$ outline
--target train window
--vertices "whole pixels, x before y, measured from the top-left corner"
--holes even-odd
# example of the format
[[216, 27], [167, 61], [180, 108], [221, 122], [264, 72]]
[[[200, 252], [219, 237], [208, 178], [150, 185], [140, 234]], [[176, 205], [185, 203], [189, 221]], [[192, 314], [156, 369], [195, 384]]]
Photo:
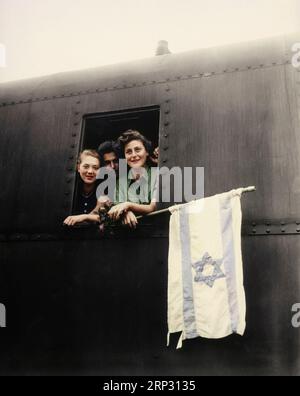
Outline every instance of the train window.
[[154, 106], [145, 108], [120, 111], [86, 116], [84, 122], [84, 128], [81, 149], [97, 149], [102, 142], [109, 140], [116, 140], [121, 133], [129, 129], [138, 130], [152, 142], [154, 146], [158, 146], [159, 134], [159, 124], [160, 110], [158, 106]]
[[[158, 147], [159, 139], [159, 130], [160, 110], [159, 106], [152, 106], [150, 107], [120, 111], [95, 114], [85, 116], [83, 124], [83, 130], [81, 144], [81, 150], [97, 150], [99, 145], [107, 141], [114, 141], [124, 132], [129, 129], [137, 130], [143, 134], [146, 138], [152, 142], [153, 148]], [[73, 213], [78, 214], [76, 207], [81, 200], [83, 196], [80, 192], [80, 178], [77, 174], [77, 179], [73, 203]], [[88, 198], [84, 204], [89, 208]]]

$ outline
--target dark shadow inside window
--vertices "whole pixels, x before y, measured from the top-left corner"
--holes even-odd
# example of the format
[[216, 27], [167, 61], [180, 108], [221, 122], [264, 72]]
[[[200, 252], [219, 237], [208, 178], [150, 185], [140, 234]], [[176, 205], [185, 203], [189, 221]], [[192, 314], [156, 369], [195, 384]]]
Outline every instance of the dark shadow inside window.
[[159, 123], [160, 111], [158, 106], [147, 107], [147, 108], [127, 110], [86, 116], [84, 122], [84, 128], [81, 149], [97, 149], [102, 142], [109, 140], [116, 140], [120, 135], [122, 133], [129, 129], [137, 130], [152, 142], [154, 147], [158, 147], [159, 135]]

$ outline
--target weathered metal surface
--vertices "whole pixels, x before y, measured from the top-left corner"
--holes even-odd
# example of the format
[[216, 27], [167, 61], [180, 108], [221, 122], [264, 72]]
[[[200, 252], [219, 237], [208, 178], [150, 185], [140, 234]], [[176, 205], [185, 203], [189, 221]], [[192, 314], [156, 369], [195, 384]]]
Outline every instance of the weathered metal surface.
[[219, 76], [209, 80], [180, 82], [171, 85], [171, 122], [169, 128], [173, 147], [164, 155], [168, 160], [168, 166], [203, 166], [205, 170], [205, 192], [207, 196], [242, 185], [256, 185], [257, 192], [243, 198], [245, 219], [283, 219], [299, 215], [300, 210], [299, 187], [298, 189], [300, 161], [300, 125], [297, 119], [297, 105], [295, 91], [293, 87], [293, 76], [296, 72], [292, 66], [285, 66], [279, 68], [241, 73], [237, 73], [227, 76]]
[[[299, 71], [291, 66], [291, 44], [300, 40], [299, 34], [285, 39], [265, 40], [249, 44], [170, 55], [124, 65], [71, 73], [64, 73], [50, 77], [0, 85], [0, 176], [4, 181], [0, 195], [0, 246], [1, 252], [0, 275], [0, 301], [7, 307], [8, 331], [0, 334], [1, 352], [0, 368], [7, 373], [167, 374], [299, 374], [299, 331], [291, 326], [291, 306], [300, 301], [299, 273], [300, 241], [299, 237], [300, 191], [299, 165], [300, 135]], [[243, 239], [243, 252], [247, 301], [247, 332], [244, 338], [234, 337], [219, 341], [195, 340], [187, 342], [183, 350], [175, 352], [173, 339], [171, 348], [166, 349], [167, 221], [140, 228], [137, 234], [116, 233], [101, 239], [96, 231], [78, 230], [68, 234], [61, 230], [61, 222], [71, 211], [75, 179], [75, 164], [81, 141], [85, 115], [160, 106], [160, 128], [161, 164], [169, 166], [205, 166], [205, 192], [207, 196], [240, 186], [255, 185], [258, 192], [243, 196], [244, 234], [252, 237]]]
[[0, 290], [1, 301], [6, 304], [8, 315], [8, 331], [0, 336], [1, 352], [0, 368], [7, 373], [63, 373], [150, 375], [253, 374], [296, 374], [299, 355], [299, 330], [291, 328], [291, 307], [300, 298], [298, 285], [300, 262], [300, 240], [297, 236], [289, 237], [274, 236], [266, 238], [247, 238], [243, 243], [246, 298], [247, 302], [247, 331], [244, 337], [233, 336], [223, 340], [188, 340], [181, 351], [176, 350], [176, 335], [171, 340], [171, 346], [166, 348], [167, 322], [167, 263], [168, 241], [164, 239], [140, 240], [118, 240], [118, 250], [115, 242], [110, 240], [60, 243], [56, 242], [6, 245], [2, 251]]
[[[298, 217], [300, 203], [299, 154], [299, 143], [298, 71], [285, 61], [293, 54], [289, 50], [292, 37], [287, 45], [285, 40], [262, 41], [246, 47], [234, 46], [228, 48], [204, 50], [144, 61], [144, 70], [139, 62], [127, 65], [123, 68], [103, 68], [87, 72], [88, 77], [80, 84], [113, 81], [117, 84], [126, 71], [125, 83], [134, 77], [139, 78], [147, 76], [153, 84], [84, 94], [79, 97], [67, 97], [0, 108], [1, 142], [0, 154], [3, 161], [3, 177], [7, 182], [0, 198], [5, 211], [1, 213], [1, 229], [22, 230], [29, 224], [36, 230], [49, 232], [71, 209], [75, 178], [74, 173], [76, 158], [79, 149], [83, 115], [156, 105], [161, 107], [160, 139], [161, 147], [161, 164], [169, 166], [205, 166], [205, 192], [209, 195], [241, 185], [255, 184], [258, 191], [253, 198], [247, 197], [244, 215], [245, 219], [282, 218]], [[1, 85], [1, 100], [5, 101], [8, 95], [18, 95], [22, 92], [22, 85], [27, 86], [24, 92], [32, 98], [36, 95], [41, 98], [40, 89], [56, 90], [70, 88], [81, 82], [79, 76], [84, 72], [78, 72], [49, 78], [49, 86], [33, 81]], [[207, 71], [213, 65], [228, 72], [201, 78], [192, 78], [197, 67]], [[160, 76], [181, 74], [188, 71], [188, 79], [180, 79], [158, 84], [157, 72]], [[240, 71], [243, 64], [268, 64], [268, 67], [248, 68]], [[76, 75], [79, 81], [72, 80]], [[275, 64], [275, 57], [280, 65]]]
[[0, 155], [3, 166], [1, 170], [1, 176], [8, 181], [0, 197], [1, 206], [7, 210], [0, 212], [0, 232], [8, 229], [22, 231], [26, 229], [48, 232], [57, 227], [71, 210], [75, 179], [76, 161], [80, 146], [83, 115], [129, 108], [136, 108], [162, 104], [164, 96], [159, 87], [153, 87], [137, 88], [134, 95], [129, 91], [103, 93], [98, 95], [86, 96], [80, 100], [74, 99], [61, 99], [50, 102], [40, 102], [1, 109], [0, 114], [1, 136]]
[[287, 63], [291, 63], [292, 55], [292, 44], [299, 41], [299, 33], [285, 37], [280, 37], [272, 39], [265, 39], [248, 43], [190, 51], [185, 53], [168, 55], [122, 64], [113, 65], [80, 71], [61, 73], [55, 75], [20, 81], [15, 83], [1, 84], [0, 105], [10, 105], [30, 101], [46, 101], [62, 97], [69, 97], [101, 92], [119, 90], [151, 85], [192, 78], [207, 78], [222, 74], [273, 67]]

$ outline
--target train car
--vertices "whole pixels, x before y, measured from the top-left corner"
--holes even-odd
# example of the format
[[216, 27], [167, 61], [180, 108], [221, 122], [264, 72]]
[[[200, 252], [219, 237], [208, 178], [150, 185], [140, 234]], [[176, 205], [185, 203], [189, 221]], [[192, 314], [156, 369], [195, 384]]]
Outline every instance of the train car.
[[[300, 302], [300, 70], [293, 60], [292, 45], [300, 42], [300, 34], [216, 48], [203, 49], [177, 54], [164, 53], [146, 60], [0, 84], [0, 148], [2, 188], [0, 194], [0, 302], [6, 311], [6, 327], [0, 328], [0, 373], [15, 375], [65, 374], [128, 375], [300, 375], [300, 330], [293, 321], [295, 305]], [[82, 148], [96, 148], [101, 141], [114, 138], [128, 128], [138, 129], [160, 146], [160, 167], [205, 167], [205, 197], [240, 187], [256, 185], [256, 192], [243, 196], [242, 244], [247, 311], [247, 328], [244, 337], [235, 335], [219, 340], [197, 339], [186, 341], [182, 350], [176, 350], [176, 334], [172, 337], [170, 347], [166, 346], [167, 324], [168, 214], [141, 221], [136, 231], [114, 230], [101, 235], [97, 229], [81, 227], [71, 230], [62, 228], [63, 219], [72, 212], [76, 191], [76, 158]]]

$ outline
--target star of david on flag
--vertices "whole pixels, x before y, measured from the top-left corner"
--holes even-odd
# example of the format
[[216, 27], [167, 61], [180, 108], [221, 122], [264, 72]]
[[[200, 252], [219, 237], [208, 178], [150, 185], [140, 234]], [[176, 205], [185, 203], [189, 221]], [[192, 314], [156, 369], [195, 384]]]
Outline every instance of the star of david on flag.
[[[217, 260], [215, 260], [207, 253], [206, 252], [201, 260], [193, 264], [192, 267], [195, 269], [196, 275], [194, 279], [195, 282], [204, 283], [208, 286], [212, 288], [214, 284], [217, 279], [225, 278], [225, 274], [222, 272], [221, 267], [223, 259]], [[213, 272], [210, 276], [205, 274], [205, 270], [208, 266], [210, 270], [213, 270]]]

